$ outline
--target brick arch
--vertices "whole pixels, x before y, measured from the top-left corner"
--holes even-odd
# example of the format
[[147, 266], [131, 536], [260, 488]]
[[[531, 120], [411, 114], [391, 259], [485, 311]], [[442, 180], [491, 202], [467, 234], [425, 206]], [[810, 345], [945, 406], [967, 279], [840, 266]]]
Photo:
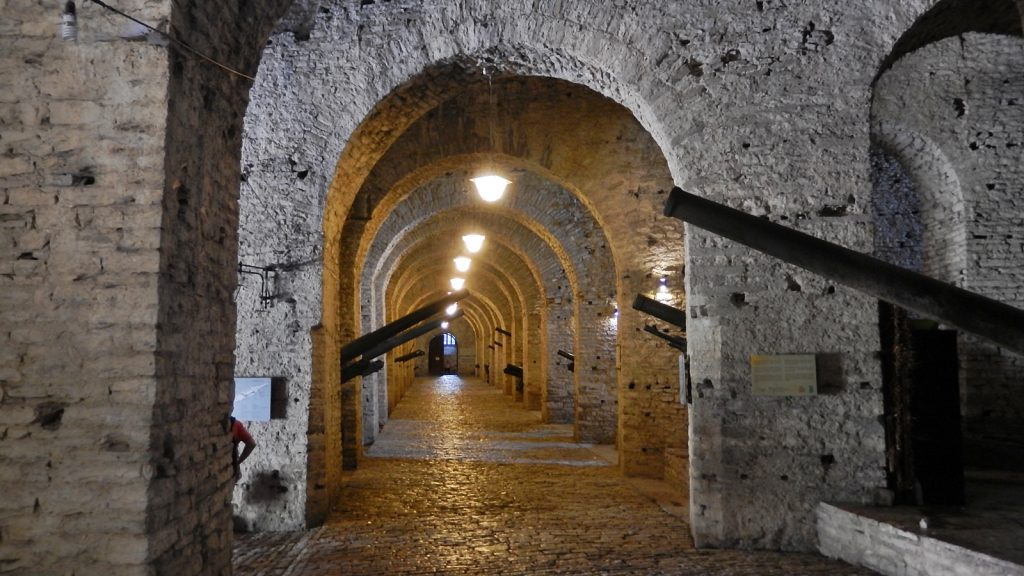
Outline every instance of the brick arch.
[[[522, 357], [522, 344], [521, 337], [524, 333], [526, 293], [532, 278], [527, 277], [521, 279], [504, 271], [512, 268], [508, 266], [499, 266], [493, 263], [497, 257], [486, 261], [476, 262], [478, 266], [470, 277], [470, 297], [466, 300], [471, 301], [484, 294], [497, 306], [501, 325], [519, 335], [511, 349], [505, 351], [507, 356], [517, 359]], [[440, 276], [442, 282], [446, 282], [452, 268], [448, 260], [438, 261], [430, 256], [439, 249], [438, 242], [427, 241], [419, 243], [402, 258], [397, 267], [393, 282], [388, 283], [395, 287], [391, 299], [401, 301], [403, 294], [403, 285], [420, 278]], [[497, 246], [493, 246], [491, 253], [494, 257], [499, 250]], [[513, 256], [517, 262], [519, 257]]]
[[969, 33], [984, 33], [1014, 36], [1021, 36], [1024, 19], [1024, 0], [939, 0], [916, 6], [911, 4], [910, 9], [919, 8], [915, 20], [899, 37], [894, 43], [890, 52], [882, 62], [874, 79], [873, 84], [901, 58], [928, 44]]
[[[560, 6], [548, 12], [523, 12], [513, 6], [495, 6], [485, 27], [477, 17], [462, 12], [468, 8], [455, 2], [397, 13], [385, 10], [317, 13], [308, 39], [299, 44], [290, 34], [278, 34], [265, 49], [247, 112], [243, 150], [242, 224], [241, 253], [261, 262], [314, 262], [308, 272], [323, 278], [318, 288], [303, 288], [299, 324], [311, 330], [310, 342], [296, 342], [296, 352], [299, 357], [333, 358], [342, 343], [355, 336], [354, 325], [341, 323], [342, 316], [353, 317], [354, 286], [343, 284], [350, 278], [337, 267], [343, 250], [336, 239], [349, 212], [353, 195], [381, 155], [412, 121], [432, 106], [463, 89], [462, 79], [479, 75], [479, 61], [486, 57], [500, 73], [556, 77], [587, 86], [624, 104], [663, 145], [668, 141], [646, 98], [661, 97], [664, 90], [679, 94], [660, 73], [656, 80], [638, 74], [648, 59], [638, 47], [647, 43], [626, 30], [650, 30], [645, 22], [664, 20], [663, 6], [653, 4], [640, 10], [618, 9], [618, 16], [586, 28], [574, 25], [588, 8]], [[318, 464], [338, 439], [331, 435], [331, 427], [309, 420], [309, 487], [335, 486], [335, 479]], [[310, 389], [309, 406], [326, 405], [324, 399], [334, 397], [331, 368], [326, 364], [294, 376], [297, 387]], [[250, 233], [269, 201], [276, 226]], [[416, 29], [387, 25], [391, 18], [425, 18]], [[361, 30], [386, 30], [385, 42], [361, 42]], [[310, 498], [309, 518], [316, 518], [329, 498]], [[471, 27], [447, 30], [444, 21], [472, 21]], [[673, 42], [670, 32], [651, 32], [661, 45]], [[409, 46], [410, 52], [399, 57], [389, 46]], [[428, 39], [446, 37], [455, 41], [427, 46]], [[301, 499], [305, 494], [296, 491], [288, 496]], [[335, 416], [328, 410], [322, 413], [327, 420]], [[342, 427], [352, 433], [351, 422]], [[245, 325], [260, 321], [246, 318]]]
[[[508, 305], [509, 316], [504, 318], [505, 323], [517, 330], [521, 330], [528, 305], [537, 299], [538, 291], [528, 274], [525, 278], [507, 272], [515, 269], [514, 264], [518, 264], [522, 261], [508, 250], [504, 255], [500, 246], [492, 246], [488, 259], [476, 262], [476, 267], [469, 276], [470, 300], [474, 297], [479, 281], [484, 280], [499, 291]], [[421, 242], [403, 258], [399, 265], [400, 270], [395, 273], [396, 298], [401, 299], [402, 276], [411, 277], [434, 274], [440, 276], [443, 282], [452, 272], [452, 266], [445, 260], [439, 262], [428, 255], [440, 248], [439, 243], [431, 242]], [[518, 338], [515, 342], [514, 354], [518, 359], [522, 354], [522, 341]], [[511, 259], [502, 258], [511, 255]]]
[[[503, 304], [498, 297], [503, 295], [494, 293], [492, 285], [486, 285], [472, 294], [472, 299], [467, 299], [465, 307], [474, 308], [494, 326], [502, 325], [502, 319], [511, 316], [510, 310], [504, 309]], [[405, 303], [394, 302], [395, 307], [412, 309], [429, 301], [444, 296], [444, 291], [431, 290], [432, 280], [424, 276], [419, 276], [410, 284], [412, 289]]]
[[[527, 407], [541, 410], [544, 421], [559, 422], [571, 422], [574, 403], [572, 377], [568, 372], [549, 369], [549, 359], [558, 362], [555, 352], [559, 349], [573, 349], [574, 319], [574, 290], [562, 263], [550, 245], [522, 224], [494, 213], [482, 213], [469, 211], [474, 223], [490, 233], [484, 254], [493, 246], [505, 249], [520, 262], [509, 269], [529, 271], [529, 275], [520, 282], [525, 286], [537, 285], [537, 304], [545, 303], [529, 313], [538, 315], [539, 333], [535, 339], [545, 344], [537, 349], [531, 347], [526, 380]], [[373, 281], [364, 281], [364, 288], [372, 283], [374, 294], [382, 294], [388, 283], [388, 271], [395, 268], [395, 262], [402, 253], [401, 247], [414, 242], [423, 237], [446, 236], [458, 237], [461, 233], [464, 219], [465, 209], [434, 214], [403, 238], [398, 247], [379, 260], [381, 271]]]
[[942, 149], [929, 139], [902, 126], [897, 119], [876, 118], [872, 124], [872, 141], [897, 159], [908, 172], [914, 183], [922, 201], [920, 218], [924, 232], [922, 257], [923, 271], [937, 278], [960, 286], [964, 285], [967, 266], [966, 240], [966, 204], [957, 173]]
[[[482, 299], [490, 304], [497, 313], [497, 318], [504, 324], [514, 324], [521, 311], [522, 303], [508, 292], [507, 278], [485, 272], [481, 274], [474, 289], [470, 291], [470, 297], [466, 300]], [[416, 270], [405, 268], [411, 272], [394, 284], [395, 292], [391, 298], [397, 305], [406, 302], [422, 302], [419, 292], [432, 283], [436, 284], [436, 277], [443, 274], [449, 268], [445, 264], [432, 262], [416, 266]]]
[[[422, 9], [403, 10], [400, 17], [414, 19], [416, 39], [399, 23], [396, 9], [352, 10], [320, 16], [309, 40], [300, 45], [281, 37], [267, 50], [254, 93], [253, 106], [281, 106], [292, 112], [246, 130], [261, 137], [246, 144], [251, 186], [264, 188], [268, 173], [307, 175], [296, 188], [288, 188], [295, 205], [278, 214], [286, 225], [263, 240], [270, 244], [287, 233], [311, 238], [312, 258], [329, 262], [322, 284], [308, 293], [315, 309], [301, 321], [306, 328], [321, 322], [327, 350], [344, 336], [337, 327], [342, 295], [354, 294], [354, 290], [335, 291], [340, 246], [323, 237], [325, 230], [340, 230], [340, 222], [326, 222], [323, 194], [356, 127], [399, 83], [456, 54], [485, 54], [488, 46], [499, 46], [503, 58], [525, 74], [544, 74], [542, 67], [556, 70], [550, 75], [585, 84], [621, 102], [636, 97], [628, 105], [663, 148], [675, 180], [685, 182], [684, 163], [695, 166], [695, 185], [717, 200], [757, 201], [744, 178], [786, 202], [808, 183], [791, 177], [796, 170], [778, 170], [769, 162], [759, 171], [754, 162], [727, 165], [718, 161], [737, 133], [748, 131], [763, 139], [771, 154], [819, 158], [798, 132], [835, 138], [835, 153], [819, 156], [846, 178], [843, 166], [859, 165], [853, 149], [860, 132], [824, 129], [834, 112], [859, 114], [864, 107], [850, 90], [859, 87], [856, 79], [871, 75], [864, 62], [881, 61], [882, 43], [912, 19], [903, 4], [892, 9], [888, 17], [868, 22], [855, 8], [835, 4], [782, 9], [771, 30], [756, 39], [729, 29], [710, 35], [701, 25], [723, 8], [650, 2], [611, 7], [594, 3], [558, 4], [530, 14], [515, 4], [477, 8], [477, 4], [438, 2]], [[734, 531], [741, 542], [765, 545], [808, 546], [807, 514], [786, 514], [786, 518], [800, 516], [799, 525], [767, 538], [755, 536], [763, 523], [734, 521], [734, 499], [715, 499], [719, 489], [747, 494], [743, 484], [715, 465], [738, 450], [732, 438], [701, 452], [708, 476], [723, 479], [715, 486], [701, 485], [702, 495], [694, 501], [708, 506], [707, 520], [693, 526], [702, 543], [725, 543]], [[792, 54], [792, 66], [771, 64], [777, 49], [799, 35], [809, 12], [837, 21], [841, 32], [864, 39], [819, 57], [811, 51]], [[748, 334], [725, 322], [720, 333], [694, 328], [690, 342], [708, 343], [707, 362], [695, 367], [717, 382], [723, 372], [727, 377], [720, 390], [734, 391], [736, 357], [713, 354], [715, 342], [745, 339]], [[709, 71], [728, 44], [741, 45], [754, 53], [749, 65], [769, 63], [772, 78], [754, 82], [728, 71], [704, 74], [707, 84], [686, 71], [695, 59]], [[715, 261], [711, 240], [703, 247], [690, 248], [697, 264], [690, 264], [697, 287], [726, 268]], [[357, 160], [375, 164], [374, 151], [386, 149], [402, 126], [386, 121], [374, 132], [360, 133], [370, 145]], [[551, 63], [517, 50], [519, 45], [556, 46], [558, 62]], [[801, 95], [813, 94], [839, 99], [842, 106], [813, 108]], [[831, 493], [827, 487], [783, 499], [787, 507]], [[717, 321], [713, 290], [705, 290], [696, 305]], [[810, 204], [834, 191], [846, 197], [849, 179], [844, 184], [813, 195]], [[365, 177], [362, 166], [350, 173], [357, 188]], [[712, 423], [729, 418], [725, 409], [707, 415]], [[325, 96], [333, 105], [322, 109], [309, 103]], [[446, 29], [442, 22], [464, 22], [467, 27]], [[329, 396], [316, 381], [314, 396]], [[825, 77], [823, 68], [841, 72]], [[771, 124], [772, 134], [756, 128]], [[395, 49], [395, 45], [409, 48], [411, 54]], [[769, 317], [786, 321], [782, 312]], [[601, 90], [602, 85], [628, 89]], [[296, 184], [294, 176], [281, 182]]]
[[[493, 332], [493, 327], [500, 324], [501, 312], [500, 307], [484, 290], [475, 294], [473, 298], [464, 300], [460, 305], [464, 312], [464, 318], [468, 318], [477, 329], [477, 334], [482, 335], [478, 340], [475, 355], [479, 358], [483, 358], [486, 344], [483, 340], [487, 334]], [[392, 307], [407, 312], [442, 296], [444, 292], [432, 289], [434, 282], [425, 276], [418, 276], [417, 281], [411, 282], [411, 290], [404, 302], [398, 303], [389, 295]], [[427, 337], [418, 338], [415, 342], [423, 344]], [[393, 381], [389, 372], [387, 381], [390, 385]], [[388, 389], [386, 396], [390, 397], [392, 391]], [[432, 332], [429, 336], [436, 334]]]
[[[425, 256], [430, 251], [434, 250], [433, 242], [422, 242], [411, 251], [406, 253], [398, 266], [409, 274], [399, 275], [392, 282], [387, 284], [388, 290], [379, 292], [391, 306], [385, 306], [383, 302], [371, 308], [380, 312], [381, 318], [378, 326], [385, 323], [384, 310], [402, 311], [397, 313], [392, 312], [387, 321], [393, 320], [401, 315], [426, 303], [422, 292], [427, 282], [420, 282], [439, 271], [452, 266], [429, 261]], [[379, 425], [387, 421], [389, 402], [393, 397], [388, 384], [392, 380], [386, 366], [383, 370], [363, 379], [362, 410], [358, 417], [362, 419], [362, 442], [371, 444], [379, 431]], [[503, 290], [504, 302], [514, 315], [521, 306], [522, 295], [518, 294], [509, 294], [507, 290]], [[508, 285], [515, 287], [515, 282], [505, 278], [501, 278], [500, 285], [503, 288]], [[357, 450], [355, 446], [347, 445], [342, 448], [350, 451]], [[443, 277], [440, 286], [443, 290], [448, 282]], [[343, 410], [352, 410], [355, 406], [343, 406]], [[442, 294], [442, 290], [436, 290], [431, 294]]]
[[[926, 273], [1013, 306], [1024, 306], [1021, 290], [1024, 267], [1019, 258], [1024, 228], [1021, 224], [1019, 204], [1024, 178], [1024, 158], [1020, 146], [1020, 126], [1024, 124], [1024, 112], [1016, 103], [1022, 91], [1020, 76], [1012, 72], [1024, 66], [1024, 39], [1005, 35], [971, 33], [930, 43], [903, 58], [876, 81], [872, 112], [874, 133], [882, 132], [910, 176], [921, 199]], [[1020, 384], [1024, 379], [1024, 359], [973, 335], [958, 333], [959, 383], [965, 465], [997, 468], [1022, 460], [1024, 409]]]
[[[525, 175], [521, 183], [528, 183], [541, 192], [541, 201], [525, 207], [527, 211], [516, 211], [519, 205], [514, 198], [504, 209], [482, 207], [462, 188], [462, 178], [450, 176], [434, 180], [430, 185], [419, 188], [407, 203], [394, 211], [395, 217], [379, 232], [377, 247], [367, 255], [379, 268], [386, 263], [392, 246], [401, 241], [403, 234], [432, 214], [441, 215], [467, 214], [467, 219], [484, 227], [500, 224], [501, 218], [512, 219], [521, 227], [544, 239], [552, 251], [558, 255], [564, 271], [568, 274], [574, 295], [590, 295], [611, 296], [615, 285], [614, 268], [608, 256], [603, 263], [600, 254], [607, 246], [597, 225], [591, 220], [579, 219], [576, 228], [568, 228], [558, 218], [565, 218], [567, 213], [566, 202], [570, 217], [577, 217], [573, 198], [561, 189]], [[364, 291], [367, 285], [371, 269], [363, 273]]]
[[448, 227], [455, 238], [475, 227], [485, 232], [490, 228], [515, 231], [514, 237], [523, 243], [524, 249], [537, 250], [555, 257], [573, 292], [580, 292], [576, 262], [580, 257], [565, 247], [566, 237], [556, 237], [550, 229], [551, 215], [542, 212], [553, 204], [545, 204], [526, 213], [514, 209], [514, 205], [501, 209], [485, 207], [471, 197], [464, 188], [461, 177], [455, 176], [437, 179], [422, 187], [388, 215], [367, 255], [366, 260], [375, 264], [364, 269], [361, 277], [364, 291], [370, 280], [386, 267], [396, 247], [413, 231], [442, 217], [461, 225]]
[[[515, 221], [493, 213], [470, 213], [474, 222], [490, 232], [490, 241], [506, 245], [510, 251], [520, 254], [525, 269], [536, 267], [535, 275], [542, 289], [545, 305], [542, 309], [543, 333], [546, 346], [530, 363], [530, 367], [536, 365], [536, 381], [532, 370], [527, 379], [527, 398], [531, 407], [540, 408], [544, 419], [551, 422], [572, 422], [575, 408], [574, 375], [563, 370], [552, 370], [548, 365], [551, 361], [558, 362], [556, 354], [557, 349], [572, 350], [576, 348], [575, 336], [579, 331], [577, 310], [578, 290], [574, 289], [562, 263], [552, 248], [529, 229]], [[413, 234], [428, 236], [459, 231], [459, 219], [451, 215], [463, 213], [460, 209], [454, 212], [441, 212], [421, 224]], [[398, 251], [392, 251], [388, 260], [381, 259], [383, 269], [393, 267], [389, 260], [396, 257]], [[592, 352], [585, 352], [582, 357], [596, 354]]]
[[[624, 107], [582, 86], [559, 80], [514, 77], [494, 82], [497, 114], [488, 107], [486, 87], [468, 89], [430, 110], [409, 127], [376, 164], [356, 196], [356, 205], [373, 213], [375, 217], [357, 225], [364, 233], [354, 260], [361, 263], [365, 245], [374, 236], [381, 219], [418, 186], [442, 173], [456, 171], [472, 174], [493, 160], [507, 173], [528, 170], [554, 182], [578, 197], [583, 207], [606, 233], [613, 257], [620, 268], [634, 267], [631, 260], [652, 251], [647, 242], [650, 236], [663, 236], [676, 225], [660, 215], [661, 195], [672, 183], [659, 148], [640, 124]], [[495, 134], [492, 148], [489, 130], [493, 122]], [[343, 246], [352, 246], [352, 240], [343, 237]], [[650, 227], [648, 235], [635, 233]], [[681, 244], [671, 248], [681, 253]]]
[[[482, 275], [477, 283], [477, 287], [471, 291], [471, 296], [459, 305], [467, 309], [479, 308], [489, 310], [493, 325], [506, 327], [518, 324], [516, 320], [517, 312], [514, 305], [505, 299], [505, 295], [502, 289], [500, 280], [492, 277]], [[501, 352], [503, 358], [507, 361], [514, 361], [514, 350], [504, 348]], [[491, 334], [481, 334], [481, 342], [485, 345], [493, 341], [493, 330]], [[430, 280], [426, 279], [428, 285]]]

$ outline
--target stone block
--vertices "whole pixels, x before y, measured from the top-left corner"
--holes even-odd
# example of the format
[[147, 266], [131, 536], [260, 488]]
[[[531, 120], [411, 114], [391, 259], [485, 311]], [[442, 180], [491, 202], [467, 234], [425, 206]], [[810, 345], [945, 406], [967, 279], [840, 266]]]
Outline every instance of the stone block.
[[52, 101], [49, 105], [49, 115], [50, 123], [57, 126], [64, 125], [90, 125], [97, 121], [101, 116], [102, 110], [99, 104], [88, 100], [65, 100], [63, 101]]
[[16, 156], [0, 155], [0, 177], [8, 178], [8, 177], [27, 174], [31, 174], [35, 169], [33, 164], [29, 159], [22, 156]]

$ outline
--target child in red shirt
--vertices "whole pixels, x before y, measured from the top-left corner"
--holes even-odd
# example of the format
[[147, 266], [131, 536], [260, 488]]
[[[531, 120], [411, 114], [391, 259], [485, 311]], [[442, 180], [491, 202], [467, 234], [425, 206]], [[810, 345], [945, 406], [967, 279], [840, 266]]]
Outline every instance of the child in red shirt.
[[[232, 460], [235, 480], [237, 481], [241, 475], [240, 465], [252, 452], [256, 446], [256, 443], [250, 434], [243, 425], [232, 416], [230, 418], [231, 424], [230, 428], [233, 445]], [[240, 455], [238, 449], [239, 443], [244, 443], [244, 447]]]

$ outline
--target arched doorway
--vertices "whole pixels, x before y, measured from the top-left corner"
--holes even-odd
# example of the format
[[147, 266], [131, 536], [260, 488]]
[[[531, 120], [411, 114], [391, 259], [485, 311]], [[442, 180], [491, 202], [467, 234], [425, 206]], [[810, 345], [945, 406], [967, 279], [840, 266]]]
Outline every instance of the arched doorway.
[[458, 346], [454, 335], [449, 332], [445, 332], [431, 339], [429, 346], [428, 373], [433, 376], [437, 376], [445, 374], [458, 374]]

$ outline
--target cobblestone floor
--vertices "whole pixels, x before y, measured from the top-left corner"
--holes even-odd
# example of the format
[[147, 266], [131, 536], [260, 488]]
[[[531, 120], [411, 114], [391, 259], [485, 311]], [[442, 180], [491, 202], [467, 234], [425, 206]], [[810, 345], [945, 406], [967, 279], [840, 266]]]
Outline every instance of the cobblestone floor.
[[357, 471], [346, 475], [340, 501], [324, 526], [312, 531], [283, 534], [255, 534], [235, 538], [235, 573], [242, 575], [284, 574], [288, 576], [406, 574], [576, 574], [857, 575], [870, 573], [813, 555], [692, 549], [683, 496], [663, 487], [625, 478], [588, 446], [571, 443], [571, 426], [540, 425], [537, 413], [526, 411], [487, 384], [450, 377], [418, 381], [399, 405]]

